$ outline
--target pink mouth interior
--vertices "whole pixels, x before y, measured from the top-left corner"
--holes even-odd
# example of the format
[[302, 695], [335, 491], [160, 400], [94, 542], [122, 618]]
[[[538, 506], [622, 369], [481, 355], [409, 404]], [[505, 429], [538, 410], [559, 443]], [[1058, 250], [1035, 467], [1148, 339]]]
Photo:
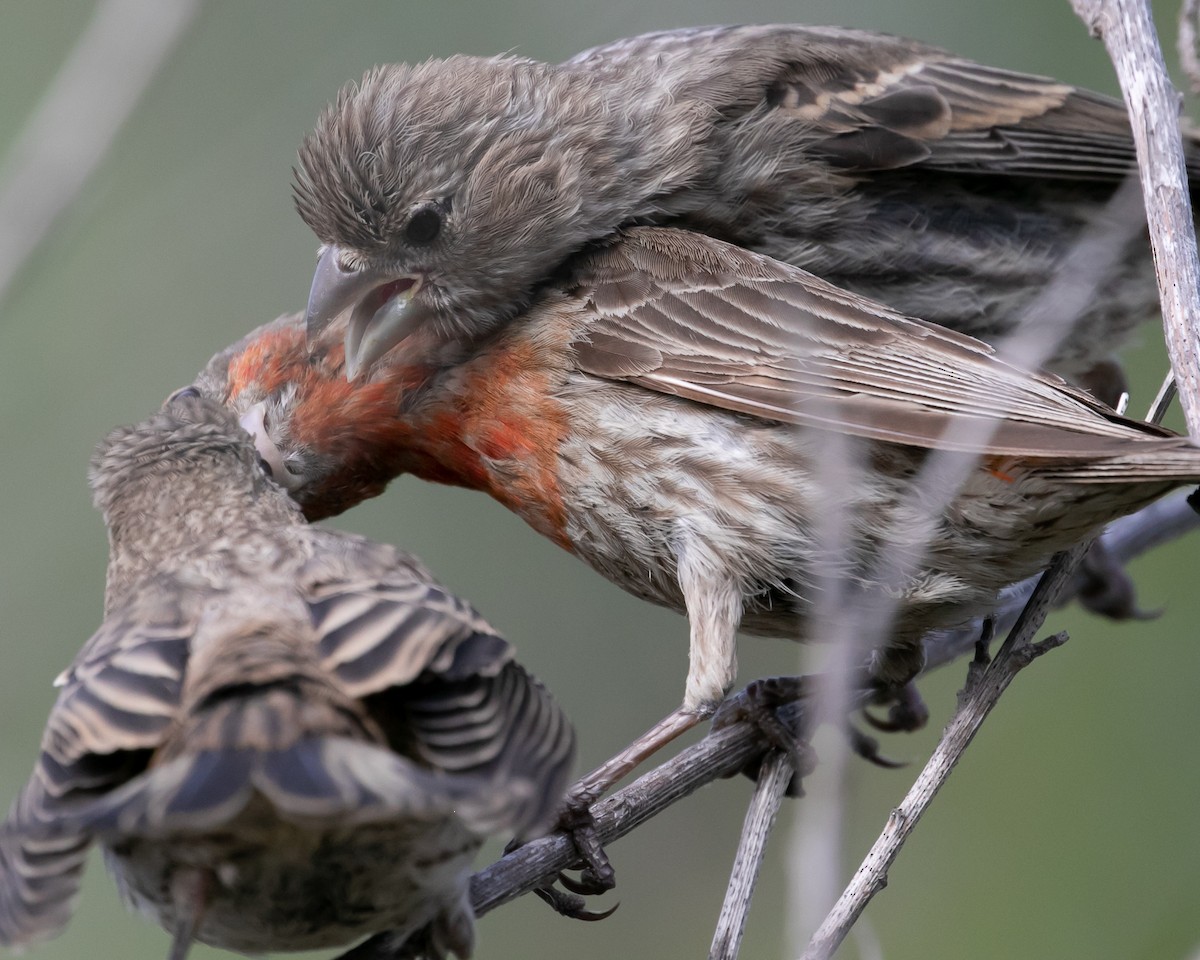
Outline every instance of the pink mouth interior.
[[414, 286], [415, 282], [413, 278], [406, 277], [386, 283], [372, 290], [364, 299], [364, 303], [370, 310], [372, 314], [380, 309], [390, 299]]

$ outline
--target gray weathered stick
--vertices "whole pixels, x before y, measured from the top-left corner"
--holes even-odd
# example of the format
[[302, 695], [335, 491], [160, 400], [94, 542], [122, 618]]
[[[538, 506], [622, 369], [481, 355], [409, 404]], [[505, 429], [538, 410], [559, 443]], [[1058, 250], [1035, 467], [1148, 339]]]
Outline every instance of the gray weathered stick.
[[759, 876], [769, 836], [774, 826], [779, 809], [794, 771], [790, 758], [783, 751], [776, 751], [765, 758], [760, 768], [755, 791], [748, 807], [728, 886], [709, 952], [709, 960], [735, 960], [740, 950], [753, 893]]
[[[1188, 491], [1179, 491], [1152, 504], [1138, 513], [1114, 522], [1100, 539], [1116, 559], [1127, 561], [1200, 527], [1200, 516], [1187, 503]], [[957, 660], [972, 648], [980, 634], [981, 622], [976, 620], [961, 627], [936, 632], [928, 636], [925, 642], [927, 671]], [[1001, 593], [995, 619], [997, 631], [1002, 633], [1010, 628], [1039, 580], [1035, 577], [1009, 587]], [[1066, 594], [1071, 595], [1081, 586], [1077, 581]]]
[[1166, 341], [1190, 437], [1200, 440], [1200, 274], [1179, 119], [1179, 97], [1168, 76], [1147, 0], [1071, 0], [1071, 5], [1093, 34], [1102, 40], [1114, 64], [1131, 120], [1161, 299]]

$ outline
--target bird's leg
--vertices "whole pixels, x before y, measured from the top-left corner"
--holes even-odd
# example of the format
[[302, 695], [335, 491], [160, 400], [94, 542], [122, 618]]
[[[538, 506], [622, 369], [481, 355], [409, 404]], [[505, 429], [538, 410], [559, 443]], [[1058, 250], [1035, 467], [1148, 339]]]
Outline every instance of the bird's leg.
[[[599, 893], [615, 886], [615, 874], [597, 838], [590, 807], [605, 793], [649, 757], [705, 719], [713, 715], [736, 675], [736, 634], [743, 610], [743, 597], [734, 577], [727, 572], [719, 554], [689, 528], [679, 529], [675, 544], [677, 574], [688, 614], [690, 630], [689, 667], [683, 704], [614, 756], [579, 780], [568, 792], [559, 826], [570, 833], [585, 865], [579, 882], [566, 878], [563, 884], [578, 892]], [[562, 897], [556, 890], [547, 896]]]
[[168, 960], [186, 960], [208, 903], [215, 877], [211, 871], [199, 868], [186, 867], [176, 870], [170, 880], [172, 898], [177, 919]]
[[703, 720], [705, 715], [681, 706], [669, 714], [615, 755], [580, 779], [569, 790], [567, 796], [567, 807], [569, 811], [585, 811], [615, 784], [620, 781], [649, 757]]
[[568, 793], [568, 810], [584, 810], [650, 756], [704, 719], [713, 716], [736, 675], [736, 633], [742, 615], [743, 597], [733, 577], [726, 572], [718, 554], [691, 532], [682, 530], [676, 545], [677, 576], [683, 593], [690, 626], [689, 668], [683, 704], [636, 739], [629, 746], [578, 781]]

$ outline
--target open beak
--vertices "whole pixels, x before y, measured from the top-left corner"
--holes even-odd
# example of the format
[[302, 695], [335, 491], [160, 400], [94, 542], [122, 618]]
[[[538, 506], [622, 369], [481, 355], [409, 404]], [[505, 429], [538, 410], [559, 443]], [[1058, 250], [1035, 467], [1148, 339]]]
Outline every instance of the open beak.
[[339, 248], [327, 245], [321, 250], [310, 291], [306, 314], [306, 337], [310, 346], [332, 321], [348, 309], [352, 308], [345, 334], [345, 362], [347, 379], [351, 381], [417, 329], [425, 318], [424, 313], [412, 300], [422, 284], [419, 277], [394, 275], [369, 265], [351, 271], [342, 267]]

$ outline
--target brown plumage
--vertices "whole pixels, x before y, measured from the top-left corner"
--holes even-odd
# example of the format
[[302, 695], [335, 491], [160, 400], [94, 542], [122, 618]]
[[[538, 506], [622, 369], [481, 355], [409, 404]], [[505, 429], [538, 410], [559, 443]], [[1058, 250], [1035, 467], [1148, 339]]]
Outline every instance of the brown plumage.
[[[872, 658], [871, 673], [884, 688], [904, 683], [921, 667], [921, 635], [986, 611], [1000, 588], [1042, 569], [1054, 552], [1178, 485], [1200, 479], [1200, 450], [1166, 430], [1125, 418], [1052, 375], [1030, 374], [998, 360], [988, 345], [887, 309], [776, 261], [685, 231], [637, 227], [609, 246], [579, 255], [527, 310], [491, 338], [435, 364], [438, 334], [423, 328], [358, 381], [346, 382], [342, 346], [323, 342], [309, 354], [300, 317], [281, 318], [215, 357], [198, 381], [200, 389], [231, 404], [256, 435], [260, 453], [310, 517], [328, 516], [378, 493], [401, 472], [485, 491], [635, 596], [688, 613], [692, 641], [683, 710], [693, 719], [711, 713], [734, 679], [736, 630], [802, 640], [814, 639], [814, 584], [835, 574], [868, 589], [882, 586], [876, 562], [886, 544], [922, 546], [925, 533], [910, 509], [923, 492], [914, 485], [929, 450], [946, 446], [982, 457], [955, 498], [934, 518], [928, 552], [902, 583], [887, 587], [897, 600], [896, 617]], [[836, 492], [823, 487], [821, 462], [830, 432], [864, 441], [860, 470]], [[835, 560], [815, 531], [831, 502], [844, 512], [848, 541]]]
[[[348, 307], [348, 371], [354, 375], [421, 326], [443, 339], [478, 340], [519, 315], [578, 252], [632, 225], [658, 224], [694, 230], [803, 267], [834, 284], [988, 341], [1012, 331], [1067, 252], [1135, 163], [1125, 111], [1119, 102], [1054, 80], [983, 66], [915, 41], [852, 30], [779, 25], [682, 29], [616, 41], [555, 66], [513, 57], [464, 57], [377, 68], [342, 92], [301, 147], [296, 189], [297, 210], [325, 245], [309, 302], [310, 335]], [[1142, 238], [1121, 257], [1049, 364], [1070, 378], [1096, 374], [1130, 329], [1157, 309], [1148, 245]]]
[[109, 526], [111, 553], [104, 623], [62, 677], [33, 776], [19, 795], [0, 836], [0, 944], [17, 947], [55, 934], [68, 922], [89, 846], [98, 840], [126, 900], [174, 934], [176, 960], [193, 940], [248, 953], [333, 946], [393, 928], [399, 941], [422, 929], [434, 954], [469, 955], [474, 935], [466, 883], [474, 853], [488, 834], [535, 831], [553, 818], [573, 756], [570, 724], [543, 688], [512, 660], [512, 649], [473, 609], [438, 585], [414, 558], [362, 538], [308, 527], [294, 503], [262, 472], [253, 443], [227, 411], [187, 389], [146, 422], [112, 432], [92, 460], [94, 498]]

